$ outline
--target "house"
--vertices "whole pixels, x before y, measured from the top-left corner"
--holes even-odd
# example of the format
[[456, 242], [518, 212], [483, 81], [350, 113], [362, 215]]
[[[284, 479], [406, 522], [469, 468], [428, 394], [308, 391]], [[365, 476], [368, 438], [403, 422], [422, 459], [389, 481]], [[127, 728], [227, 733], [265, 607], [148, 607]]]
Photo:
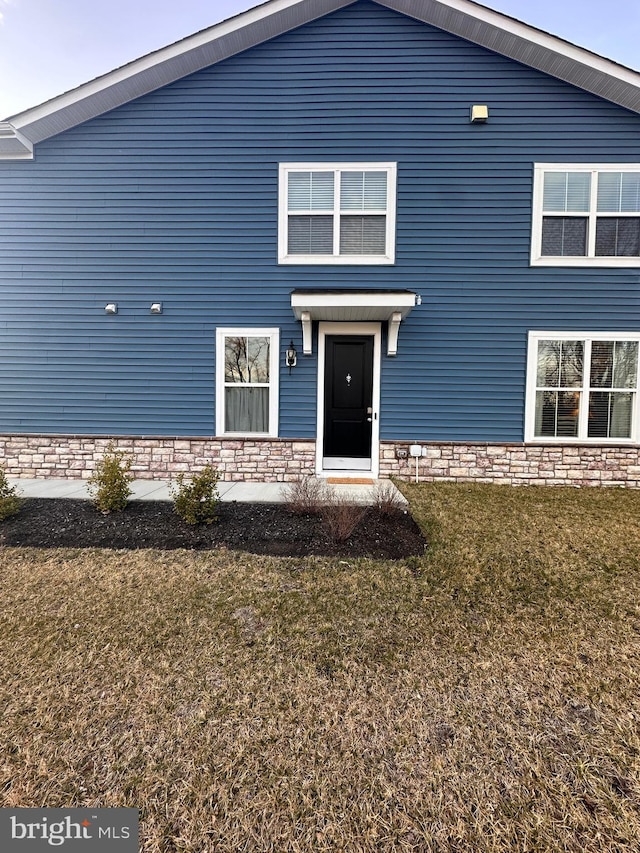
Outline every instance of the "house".
[[548, 484], [614, 484], [640, 487], [640, 74], [468, 0], [272, 0], [0, 123], [0, 457], [10, 475], [87, 477], [110, 439], [133, 455], [137, 477], [163, 477], [213, 462], [225, 479], [286, 480], [305, 472], [333, 478], [390, 476]]

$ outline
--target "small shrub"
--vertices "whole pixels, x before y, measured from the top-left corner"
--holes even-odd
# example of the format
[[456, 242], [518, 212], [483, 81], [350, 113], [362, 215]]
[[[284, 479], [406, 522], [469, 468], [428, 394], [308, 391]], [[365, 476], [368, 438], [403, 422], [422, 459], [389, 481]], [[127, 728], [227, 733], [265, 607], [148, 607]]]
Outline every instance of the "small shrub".
[[220, 474], [208, 463], [200, 473], [192, 476], [189, 482], [185, 482], [185, 475], [181, 473], [176, 478], [177, 485], [170, 486], [175, 511], [187, 524], [194, 525], [200, 523], [210, 524], [219, 519], [217, 514], [219, 501], [217, 486]]
[[106, 514], [124, 510], [131, 492], [130, 483], [134, 476], [130, 474], [131, 458], [122, 451], [116, 450], [111, 442], [102, 460], [98, 463], [94, 472], [89, 480], [89, 491], [95, 506], [101, 513]]
[[0, 522], [18, 513], [23, 502], [18, 495], [16, 487], [10, 485], [7, 479], [4, 467], [0, 466]]
[[386, 480], [377, 483], [374, 489], [373, 496], [373, 505], [376, 511], [382, 516], [389, 517], [405, 513], [406, 509], [402, 496], [390, 480]]
[[330, 498], [332, 493], [326, 481], [311, 475], [303, 475], [283, 487], [283, 494], [288, 510], [297, 515], [316, 515], [320, 513], [322, 507]]
[[353, 532], [366, 513], [367, 508], [353, 503], [348, 497], [336, 495], [334, 491], [325, 503], [321, 506], [322, 522], [335, 542], [345, 542]]

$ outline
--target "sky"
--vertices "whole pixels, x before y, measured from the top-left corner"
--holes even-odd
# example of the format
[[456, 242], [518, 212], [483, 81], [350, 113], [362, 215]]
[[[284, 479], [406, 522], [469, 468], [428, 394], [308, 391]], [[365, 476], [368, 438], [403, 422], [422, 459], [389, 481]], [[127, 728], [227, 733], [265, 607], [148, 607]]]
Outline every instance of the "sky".
[[[34, 106], [137, 58], [257, 5], [256, 0], [0, 0], [0, 118], [6, 118]], [[486, 0], [485, 5], [640, 71], [640, 2], [636, 0]]]

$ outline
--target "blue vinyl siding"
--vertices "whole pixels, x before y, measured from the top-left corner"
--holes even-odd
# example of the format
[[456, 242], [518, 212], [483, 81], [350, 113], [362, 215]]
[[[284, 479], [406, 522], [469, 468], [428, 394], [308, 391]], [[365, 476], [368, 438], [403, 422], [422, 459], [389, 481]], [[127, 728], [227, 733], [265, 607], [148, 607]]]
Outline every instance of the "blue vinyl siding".
[[[527, 330], [640, 330], [640, 269], [531, 268], [529, 264], [533, 162], [640, 162], [640, 116], [469, 43], [368, 2], [360, 2], [177, 82], [37, 146], [35, 162], [0, 162], [0, 431], [19, 432], [210, 435], [215, 431], [215, 331], [218, 326], [277, 326], [281, 329], [280, 436], [313, 437], [316, 431], [316, 356], [301, 357], [290, 375], [282, 362], [290, 338], [302, 352], [301, 331], [290, 310], [290, 290], [302, 287], [405, 288], [421, 293], [422, 303], [401, 326], [397, 359], [382, 358], [381, 439], [522, 441]], [[394, 266], [277, 266], [277, 180], [280, 161], [332, 161], [397, 161], [398, 167], [396, 262]], [[481, 127], [468, 123], [472, 103], [489, 104], [490, 121]], [[105, 316], [103, 307], [113, 300], [120, 306], [117, 317]], [[151, 317], [148, 306], [163, 301], [164, 314]]]

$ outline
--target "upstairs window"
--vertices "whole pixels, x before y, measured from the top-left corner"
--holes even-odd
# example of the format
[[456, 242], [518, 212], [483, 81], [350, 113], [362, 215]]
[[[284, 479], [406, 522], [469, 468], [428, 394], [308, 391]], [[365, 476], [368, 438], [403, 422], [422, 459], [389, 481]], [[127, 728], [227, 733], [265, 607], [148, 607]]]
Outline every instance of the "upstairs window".
[[592, 166], [539, 164], [535, 167], [532, 253], [531, 264], [566, 266], [640, 266], [640, 164], [632, 165], [613, 164]]
[[279, 186], [279, 262], [295, 264], [386, 264], [394, 262], [396, 165], [387, 163], [317, 164], [281, 164]]
[[608, 441], [639, 441], [638, 411], [639, 355], [640, 333], [599, 333], [595, 334], [531, 332], [529, 342], [527, 440], [575, 440], [600, 443]]

